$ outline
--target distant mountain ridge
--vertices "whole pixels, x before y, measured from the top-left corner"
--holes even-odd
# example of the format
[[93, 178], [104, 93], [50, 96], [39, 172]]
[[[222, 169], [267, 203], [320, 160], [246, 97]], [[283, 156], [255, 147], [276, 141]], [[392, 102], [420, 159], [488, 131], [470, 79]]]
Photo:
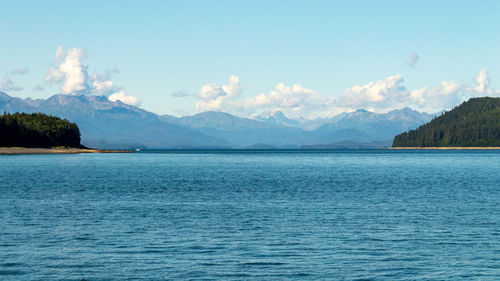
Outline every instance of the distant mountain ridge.
[[[310, 145], [326, 145], [339, 142], [372, 143], [383, 146], [397, 134], [415, 128], [431, 119], [434, 115], [418, 112], [407, 108], [383, 114], [374, 113], [364, 110], [340, 114], [331, 118], [321, 118], [310, 120], [303, 118], [293, 119], [278, 111], [258, 116], [253, 119], [239, 117], [225, 112], [204, 112], [189, 116], [179, 117], [168, 115], [160, 115], [117, 101], [110, 101], [104, 96], [68, 95], [55, 95], [47, 99], [29, 99], [14, 98], [0, 91], [0, 111], [12, 112], [40, 112], [65, 118], [79, 126], [82, 136], [82, 144], [90, 147], [103, 148], [270, 148], [297, 148]], [[350, 143], [349, 147], [357, 147]]]
[[251, 119], [238, 117], [228, 113], [208, 111], [191, 116], [180, 117], [172, 123], [199, 131], [207, 135], [225, 139], [241, 147], [245, 147], [257, 144], [263, 144], [281, 147], [297, 147], [297, 142], [301, 142], [306, 137], [303, 130], [296, 128], [288, 127], [275, 124], [270, 124]]
[[[340, 141], [347, 140], [360, 142], [383, 141], [390, 140], [389, 136], [398, 134], [403, 131], [415, 128], [431, 120], [434, 116], [433, 114], [421, 113], [408, 108], [404, 108], [400, 110], [394, 110], [387, 113], [378, 114], [361, 109], [350, 113], [343, 113], [335, 117], [336, 121], [324, 124], [314, 131], [321, 132], [321, 136], [318, 142], [322, 143], [328, 143], [327, 140], [335, 139], [335, 141]], [[342, 139], [338, 137], [341, 133], [344, 135]], [[333, 133], [337, 134], [337, 137]]]
[[[432, 119], [434, 115], [415, 111], [407, 108], [382, 114], [378, 114], [364, 110], [340, 114], [331, 118], [321, 118], [317, 120], [309, 120], [302, 118], [298, 120], [288, 118], [281, 112], [277, 112], [258, 116], [253, 119], [241, 118], [227, 113], [217, 112], [206, 112], [174, 119], [170, 116], [167, 117], [170, 122], [198, 130], [208, 135], [215, 136], [246, 146], [261, 144], [290, 148], [305, 145], [328, 144], [335, 142], [350, 141], [366, 143], [375, 141], [379, 142], [390, 143], [393, 136], [401, 132], [418, 126]], [[315, 129], [310, 128], [315, 124]]]

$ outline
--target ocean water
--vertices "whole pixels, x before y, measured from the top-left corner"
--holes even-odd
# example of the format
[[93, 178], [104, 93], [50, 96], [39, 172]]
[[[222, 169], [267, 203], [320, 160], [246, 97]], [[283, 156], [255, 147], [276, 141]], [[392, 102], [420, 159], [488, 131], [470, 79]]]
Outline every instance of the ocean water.
[[120, 154], [34, 155], [0, 156], [0, 280], [166, 280], [177, 279], [202, 280], [500, 280], [500, 152], [494, 151], [146, 151], [150, 153]]

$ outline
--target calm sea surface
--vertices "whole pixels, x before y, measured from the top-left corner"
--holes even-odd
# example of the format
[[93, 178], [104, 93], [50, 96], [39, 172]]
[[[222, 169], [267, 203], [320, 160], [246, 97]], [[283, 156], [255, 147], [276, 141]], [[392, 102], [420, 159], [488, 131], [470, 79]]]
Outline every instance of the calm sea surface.
[[150, 153], [116, 154], [42, 155], [0, 156], [0, 280], [126, 280], [187, 279], [240, 280], [244, 279], [275, 280], [287, 279], [308, 280], [500, 280], [500, 151], [418, 151], [150, 151]]

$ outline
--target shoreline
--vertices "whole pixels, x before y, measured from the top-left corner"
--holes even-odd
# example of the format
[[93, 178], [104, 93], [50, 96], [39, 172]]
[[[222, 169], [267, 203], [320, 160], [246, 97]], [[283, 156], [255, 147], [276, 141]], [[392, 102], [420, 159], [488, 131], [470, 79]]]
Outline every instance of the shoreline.
[[390, 147], [389, 150], [500, 150], [500, 147]]
[[88, 148], [36, 148], [14, 147], [0, 147], [0, 155], [13, 155], [36, 154], [69, 154], [92, 153], [132, 153], [135, 151], [123, 150], [104, 150]]

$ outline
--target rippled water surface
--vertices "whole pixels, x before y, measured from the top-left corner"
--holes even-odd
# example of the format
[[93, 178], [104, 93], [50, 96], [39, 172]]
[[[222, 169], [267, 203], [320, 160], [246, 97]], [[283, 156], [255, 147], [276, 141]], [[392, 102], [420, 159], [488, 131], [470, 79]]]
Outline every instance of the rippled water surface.
[[266, 151], [154, 151], [156, 153], [0, 156], [0, 280], [45, 280], [204, 279], [227, 280], [255, 279], [340, 280], [500, 280], [500, 153], [493, 151], [441, 151], [431, 152], [391, 151]]

